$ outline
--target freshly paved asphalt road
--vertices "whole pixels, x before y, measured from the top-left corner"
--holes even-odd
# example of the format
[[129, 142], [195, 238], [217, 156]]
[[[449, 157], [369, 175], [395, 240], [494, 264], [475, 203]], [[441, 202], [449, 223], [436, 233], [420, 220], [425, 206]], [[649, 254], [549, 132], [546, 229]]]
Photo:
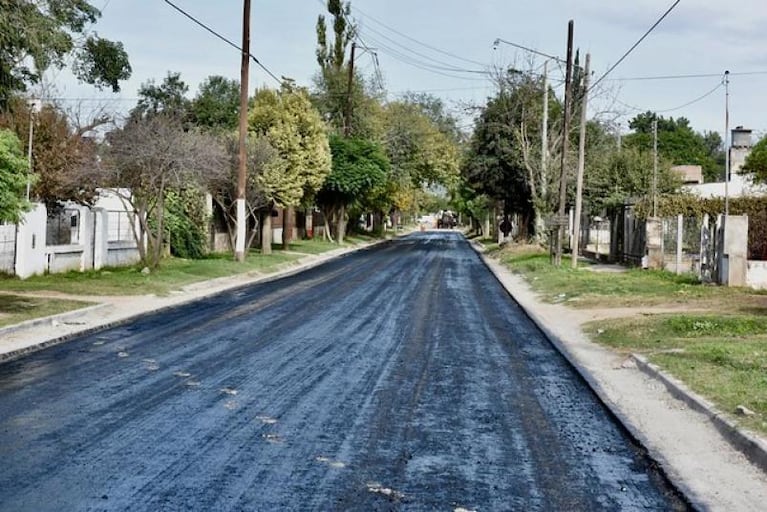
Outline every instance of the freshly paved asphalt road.
[[669, 510], [686, 508], [587, 387], [502, 289], [459, 234], [426, 232], [329, 263], [296, 276], [227, 293], [73, 341], [0, 366], [0, 511], [133, 510], [137, 511], [204, 510]]

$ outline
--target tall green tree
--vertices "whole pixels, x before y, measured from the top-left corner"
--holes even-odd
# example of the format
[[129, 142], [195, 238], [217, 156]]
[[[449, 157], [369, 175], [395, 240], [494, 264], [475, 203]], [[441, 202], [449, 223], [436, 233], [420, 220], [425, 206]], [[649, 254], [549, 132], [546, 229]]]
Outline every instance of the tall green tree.
[[5, 109], [10, 98], [16, 93], [24, 91], [28, 85], [39, 82], [43, 72], [52, 67], [63, 68], [69, 55], [73, 58], [72, 70], [80, 80], [100, 88], [109, 88], [116, 92], [120, 90], [120, 82], [129, 78], [132, 72], [127, 53], [122, 44], [105, 39], [88, 32], [89, 27], [95, 23], [101, 15], [101, 11], [85, 0], [3, 0], [0, 4], [0, 111]]
[[28, 163], [23, 153], [19, 139], [12, 131], [3, 128], [0, 132], [0, 221], [9, 222], [18, 222], [24, 212], [31, 206], [25, 197], [28, 175]]
[[[549, 95], [549, 118], [547, 148], [547, 164], [543, 166], [542, 153], [542, 134], [544, 89], [542, 78], [532, 73], [511, 69], [498, 78], [498, 91], [481, 110], [469, 146], [469, 153], [463, 168], [463, 174], [471, 188], [478, 193], [504, 203], [505, 214], [518, 214], [522, 220], [520, 227], [523, 234], [543, 235], [543, 219], [554, 211], [557, 203], [560, 172], [557, 154], [562, 150], [561, 118], [562, 105], [550, 89], [544, 93]], [[569, 177], [574, 159], [569, 158], [571, 165], [567, 171]]]
[[449, 135], [443, 132], [438, 125], [424, 113], [420, 105], [401, 100], [383, 105], [380, 124], [382, 132], [381, 140], [391, 165], [386, 187], [381, 189], [377, 202], [379, 212], [392, 209], [414, 213], [418, 208], [418, 202], [423, 199], [423, 189], [430, 185], [441, 185], [448, 189], [453, 188], [459, 181], [461, 156], [459, 144]]
[[190, 110], [192, 121], [195, 125], [218, 131], [234, 130], [237, 128], [240, 102], [240, 86], [238, 81], [220, 76], [210, 76], [201, 83], [197, 94], [190, 103]]
[[753, 147], [751, 152], [746, 159], [742, 169], [747, 172], [754, 173], [754, 180], [763, 183], [767, 183], [767, 137], [764, 137]]
[[421, 92], [406, 92], [402, 98], [403, 102], [409, 104], [417, 106], [422, 113], [443, 133], [455, 141], [461, 141], [464, 137], [458, 126], [458, 121], [456, 117], [449, 112], [443, 100], [429, 93]]
[[[349, 78], [349, 67], [351, 63], [351, 45], [355, 36], [355, 27], [350, 24], [350, 2], [345, 3], [340, 0], [327, 0], [327, 9], [330, 20], [324, 15], [319, 15], [316, 27], [317, 41], [316, 55], [319, 71], [314, 78], [313, 101], [332, 131], [356, 138], [373, 138], [377, 132], [375, 122], [379, 106], [379, 101], [372, 81], [368, 84], [360, 70], [359, 61], [364, 56], [362, 48], [357, 48], [355, 65], [350, 89]], [[329, 33], [329, 25], [332, 25], [332, 37]]]
[[385, 184], [389, 169], [389, 162], [383, 149], [378, 144], [362, 139], [348, 139], [333, 134], [330, 138], [330, 146], [332, 154], [332, 169], [317, 197], [317, 202], [323, 212], [326, 222], [335, 217], [335, 230], [336, 240], [339, 244], [343, 243], [346, 227], [346, 209], [356, 202], [362, 203], [371, 192]]
[[[249, 118], [249, 131], [257, 136], [264, 136], [279, 157], [263, 167], [263, 172], [256, 177], [261, 190], [272, 206], [288, 208], [300, 205], [302, 201], [309, 203], [323, 184], [331, 169], [331, 157], [326, 129], [320, 114], [312, 105], [307, 90], [284, 84], [281, 90], [262, 89], [256, 92]], [[271, 251], [271, 216], [268, 212], [262, 225], [262, 252], [267, 253]]]
[[[604, 208], [621, 205], [626, 201], [652, 197], [654, 164], [652, 154], [634, 147], [625, 147], [620, 150], [611, 145], [600, 152], [593, 151], [589, 159], [584, 179], [584, 211], [594, 215], [601, 214]], [[656, 185], [656, 192], [659, 196], [677, 191], [681, 184], [680, 176], [671, 171], [671, 164], [666, 160], [661, 160], [659, 164]]]
[[709, 135], [707, 140], [705, 136], [695, 131], [690, 124], [689, 120], [683, 117], [676, 118], [659, 116], [653, 112], [649, 111], [638, 115], [629, 122], [629, 126], [635, 132], [624, 137], [624, 144], [628, 147], [634, 147], [644, 152], [653, 151], [653, 123], [656, 118], [658, 122], [658, 151], [660, 156], [668, 160], [674, 165], [700, 165], [703, 169], [706, 181], [713, 181], [723, 176], [723, 170], [720, 166], [719, 152], [712, 147], [715, 142], [714, 136]]
[[139, 99], [136, 106], [130, 113], [132, 119], [161, 115], [174, 118], [185, 122], [189, 120], [190, 101], [186, 96], [189, 90], [188, 86], [182, 79], [179, 72], [169, 72], [159, 85], [152, 79], [142, 84], [138, 90]]

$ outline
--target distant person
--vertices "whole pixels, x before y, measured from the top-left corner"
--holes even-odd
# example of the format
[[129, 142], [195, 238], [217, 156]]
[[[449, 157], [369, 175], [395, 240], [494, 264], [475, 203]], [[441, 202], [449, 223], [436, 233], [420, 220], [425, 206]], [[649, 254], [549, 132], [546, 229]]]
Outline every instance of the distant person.
[[510, 222], [508, 218], [504, 218], [500, 225], [500, 229], [503, 234], [504, 238], [504, 239], [509, 237], [509, 235], [512, 231], [513, 226], [511, 222]]

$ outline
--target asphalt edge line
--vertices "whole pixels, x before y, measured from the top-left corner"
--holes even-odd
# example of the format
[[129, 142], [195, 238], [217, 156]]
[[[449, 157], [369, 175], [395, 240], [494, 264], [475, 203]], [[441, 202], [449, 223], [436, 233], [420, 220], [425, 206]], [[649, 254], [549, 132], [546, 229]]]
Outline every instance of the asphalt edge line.
[[763, 471], [767, 472], [767, 443], [761, 439], [740, 428], [724, 413], [719, 410], [711, 403], [691, 390], [682, 382], [664, 371], [641, 355], [631, 354], [630, 356], [640, 370], [647, 375], [661, 382], [674, 397], [684, 402], [688, 407], [705, 416], [710, 420], [725, 440], [735, 449], [739, 451], [751, 462]]
[[633, 442], [644, 451], [649, 460], [656, 466], [656, 470], [671, 488], [676, 491], [680, 498], [695, 510], [704, 510], [708, 507], [699, 501], [696, 494], [673, 469], [662, 452], [655, 448], [650, 438], [645, 435], [641, 430], [620, 408], [616, 402], [611, 399], [602, 386], [581, 363], [567, 345], [551, 330], [540, 316], [517, 299], [514, 293], [505, 284], [495, 267], [484, 253], [484, 246], [473, 241], [466, 239], [479, 257], [479, 258], [522, 312], [534, 323], [552, 345], [575, 370]]
[[[256, 277], [244, 283], [238, 283], [211, 293], [193, 297], [185, 298], [177, 302], [146, 311], [127, 316], [116, 320], [78, 330], [15, 350], [0, 354], [0, 364], [12, 361], [41, 350], [64, 343], [76, 337], [90, 335], [101, 331], [120, 326], [144, 317], [162, 312], [171, 311], [198, 301], [215, 297], [226, 293], [235, 292], [251, 286], [262, 284], [293, 276], [322, 265], [351, 255], [360, 252], [391, 243], [394, 239], [384, 239], [340, 251], [332, 256], [325, 253], [307, 256], [307, 261], [273, 273]], [[39, 322], [34, 325], [27, 325], [26, 329], [46, 322], [53, 321], [54, 317], [43, 317], [31, 320]], [[108, 307], [107, 303], [98, 304], [91, 308]], [[82, 313], [86, 309], [80, 309], [66, 314]]]

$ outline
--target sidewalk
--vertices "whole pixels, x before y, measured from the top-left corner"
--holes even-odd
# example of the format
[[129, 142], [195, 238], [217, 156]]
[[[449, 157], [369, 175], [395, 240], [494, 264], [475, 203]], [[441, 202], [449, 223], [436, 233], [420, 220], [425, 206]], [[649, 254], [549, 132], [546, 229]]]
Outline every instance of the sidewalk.
[[364, 249], [381, 242], [372, 242], [348, 248], [341, 248], [316, 255], [307, 255], [294, 262], [289, 263], [276, 272], [265, 274], [252, 272], [224, 277], [190, 284], [167, 296], [159, 297], [154, 295], [112, 296], [70, 296], [56, 293], [56, 298], [69, 298], [96, 303], [95, 305], [58, 315], [32, 320], [15, 325], [0, 328], [0, 362], [17, 358], [29, 353], [66, 341], [75, 336], [106, 328], [125, 322], [142, 315], [178, 306], [229, 290], [277, 279], [304, 271], [328, 261]]
[[696, 508], [703, 510], [741, 511], [763, 510], [767, 501], [767, 475], [730, 444], [708, 417], [674, 397], [663, 382], [652, 377], [638, 368], [636, 362], [591, 342], [580, 327], [592, 319], [587, 312], [541, 301], [521, 277], [513, 273], [496, 261], [481, 255], [486, 264], [510, 294], [549, 337], [567, 359], [572, 363], [611, 411], [661, 466], [671, 480], [687, 497]]

